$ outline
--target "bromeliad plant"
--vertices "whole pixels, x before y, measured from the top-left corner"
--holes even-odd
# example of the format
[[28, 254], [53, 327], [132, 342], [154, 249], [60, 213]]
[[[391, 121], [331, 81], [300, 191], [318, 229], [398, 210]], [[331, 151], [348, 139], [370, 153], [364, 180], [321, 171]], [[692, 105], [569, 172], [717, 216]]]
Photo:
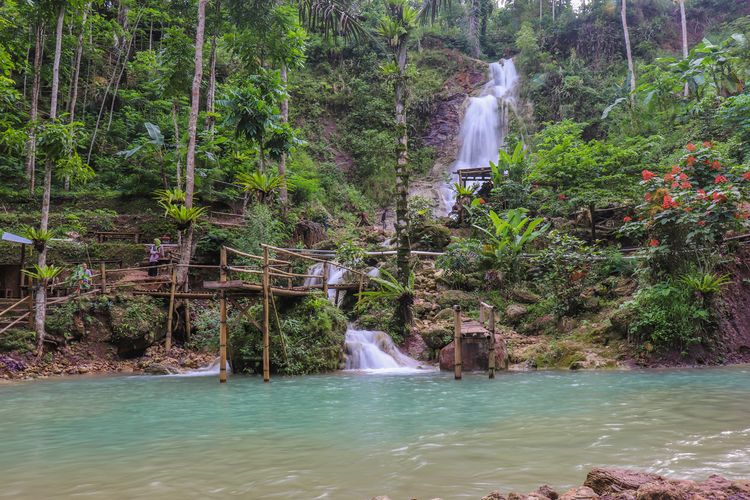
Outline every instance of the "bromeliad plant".
[[274, 193], [279, 190], [284, 183], [285, 176], [280, 174], [265, 172], [255, 171], [251, 173], [241, 173], [237, 175], [237, 184], [247, 193], [254, 195], [256, 199], [259, 203], [265, 203], [270, 202]]
[[32, 241], [33, 246], [38, 252], [42, 252], [49, 242], [54, 236], [54, 231], [43, 229], [38, 229], [27, 225], [22, 232], [22, 236]]
[[49, 281], [58, 276], [64, 269], [61, 267], [53, 265], [49, 265], [39, 266], [35, 264], [33, 270], [23, 270], [23, 273], [32, 279], [39, 281], [42, 285], [46, 287]]
[[371, 280], [379, 286], [379, 290], [364, 291], [359, 294], [359, 308], [374, 302], [395, 302], [396, 308], [394, 315], [394, 319], [396, 323], [396, 327], [403, 333], [409, 329], [413, 322], [413, 317], [412, 306], [414, 302], [415, 292], [415, 273], [411, 271], [406, 285], [401, 284], [392, 274], [385, 270], [381, 270], [382, 278], [378, 277], [371, 277]]
[[186, 192], [178, 187], [175, 188], [158, 190], [154, 192], [155, 198], [159, 204], [163, 206], [168, 205], [184, 205], [186, 198]]
[[645, 239], [648, 243], [646, 253], [653, 271], [673, 273], [683, 268], [700, 255], [714, 250], [728, 231], [746, 225], [750, 212], [747, 203], [747, 188], [750, 184], [750, 172], [738, 173], [727, 167], [710, 142], [705, 142], [700, 146], [689, 143], [680, 164], [672, 166], [669, 172], [662, 176], [648, 170], [643, 170], [641, 184], [646, 191], [643, 204], [637, 207], [635, 220], [630, 216], [625, 217], [621, 232], [632, 237]]
[[531, 218], [526, 215], [528, 210], [521, 208], [508, 210], [502, 217], [492, 210], [487, 214], [492, 224], [490, 230], [475, 224], [474, 227], [486, 236], [485, 245], [485, 253], [494, 258], [495, 266], [505, 271], [509, 271], [512, 279], [517, 277], [520, 257], [523, 250], [527, 245], [541, 236], [550, 228], [550, 224], [544, 224], [544, 218]]
[[175, 222], [179, 230], [182, 231], [186, 229], [196, 222], [206, 214], [206, 207], [192, 207], [188, 208], [183, 205], [174, 205], [162, 204], [162, 206], [165, 210], [165, 216], [172, 218]]

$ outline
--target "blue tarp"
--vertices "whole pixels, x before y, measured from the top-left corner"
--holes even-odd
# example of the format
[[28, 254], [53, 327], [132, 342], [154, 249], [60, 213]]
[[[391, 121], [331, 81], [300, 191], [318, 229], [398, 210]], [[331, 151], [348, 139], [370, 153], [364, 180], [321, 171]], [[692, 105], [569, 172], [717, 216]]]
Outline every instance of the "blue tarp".
[[3, 232], [2, 236], [2, 240], [11, 242], [15, 243], [26, 244], [32, 244], [33, 242], [26, 238], [7, 232]]

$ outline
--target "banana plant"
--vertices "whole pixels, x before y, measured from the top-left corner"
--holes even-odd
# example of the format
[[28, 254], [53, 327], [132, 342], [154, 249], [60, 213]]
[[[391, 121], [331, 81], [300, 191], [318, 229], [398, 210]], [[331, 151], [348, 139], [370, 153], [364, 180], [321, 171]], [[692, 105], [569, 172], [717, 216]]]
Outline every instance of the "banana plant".
[[474, 227], [488, 238], [487, 243], [488, 251], [500, 265], [508, 264], [512, 271], [517, 269], [518, 260], [524, 247], [547, 232], [550, 227], [549, 223], [543, 224], [544, 218], [531, 218], [526, 215], [528, 210], [521, 208], [508, 210], [501, 218], [496, 212], [491, 210], [488, 215], [493, 227], [489, 230], [475, 224]]

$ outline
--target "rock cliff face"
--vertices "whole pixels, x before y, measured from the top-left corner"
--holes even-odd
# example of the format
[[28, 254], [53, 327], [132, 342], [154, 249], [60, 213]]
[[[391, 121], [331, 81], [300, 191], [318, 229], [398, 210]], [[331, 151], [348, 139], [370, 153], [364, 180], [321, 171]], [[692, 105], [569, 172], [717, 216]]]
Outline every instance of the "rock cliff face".
[[750, 249], [744, 249], [736, 254], [734, 263], [730, 264], [728, 271], [732, 274], [733, 282], [723, 290], [722, 297], [717, 305], [719, 318], [718, 328], [720, 341], [719, 355], [723, 359], [717, 360], [732, 363], [750, 362], [750, 309], [748, 305], [750, 301]]

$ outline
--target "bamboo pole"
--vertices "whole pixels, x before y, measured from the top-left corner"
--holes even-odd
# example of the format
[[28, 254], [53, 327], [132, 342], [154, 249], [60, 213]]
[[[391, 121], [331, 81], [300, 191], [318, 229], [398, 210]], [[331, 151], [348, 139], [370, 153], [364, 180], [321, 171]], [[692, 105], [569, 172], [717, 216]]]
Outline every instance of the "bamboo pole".
[[263, 378], [264, 382], [270, 382], [270, 359], [269, 354], [270, 342], [269, 327], [270, 329], [269, 312], [269, 297], [270, 295], [268, 247], [264, 247], [263, 264], [264, 273], [263, 276], [263, 349], [262, 355], [263, 373]]
[[285, 272], [288, 274], [287, 285], [287, 286], [290, 290], [293, 286], [292, 273], [292, 266], [293, 265], [289, 264], [286, 267], [287, 271]]
[[186, 330], [185, 333], [185, 341], [188, 342], [190, 341], [191, 333], [191, 323], [190, 312], [189, 299], [185, 299], [184, 303], [185, 325]]
[[[220, 293], [220, 355], [219, 383], [226, 383], [227, 379], [226, 367], [227, 351], [227, 314], [226, 293], [222, 290]], [[226, 247], [222, 246], [220, 252], [220, 281], [227, 281], [227, 273], [226, 269], [227, 259], [227, 252]]]
[[176, 276], [176, 269], [172, 266], [171, 275], [171, 283], [168, 316], [167, 334], [166, 335], [165, 348], [168, 352], [172, 346], [172, 324], [173, 320], [176, 286], [177, 281]]
[[454, 305], [453, 310], [454, 308], [454, 376], [456, 380], [460, 380], [462, 377], [462, 354], [461, 327], [462, 323], [461, 316], [461, 309], [460, 305]]
[[100, 272], [101, 286], [102, 294], [106, 294], [107, 292], [106, 269], [106, 265], [104, 262], [100, 262]]
[[323, 291], [324, 295], [328, 296], [328, 287], [329, 265], [327, 261], [323, 263], [322, 284]]
[[496, 350], [495, 341], [495, 314], [494, 307], [490, 307], [488, 310], [489, 314], [489, 332], [490, 336], [489, 340], [489, 344], [488, 373], [489, 379], [495, 379]]

